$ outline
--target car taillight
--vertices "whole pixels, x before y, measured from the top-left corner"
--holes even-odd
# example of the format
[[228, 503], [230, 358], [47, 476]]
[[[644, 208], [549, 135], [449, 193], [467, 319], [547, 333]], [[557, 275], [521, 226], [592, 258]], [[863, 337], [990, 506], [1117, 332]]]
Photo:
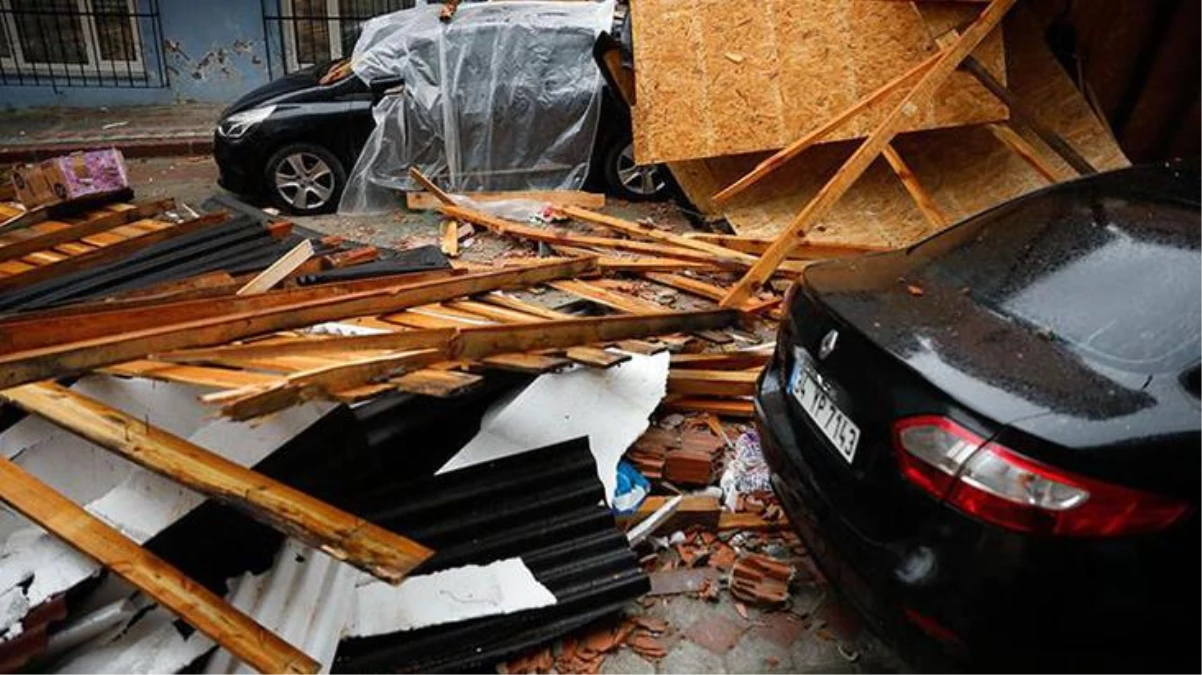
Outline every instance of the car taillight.
[[922, 416], [899, 420], [894, 427], [895, 444], [902, 475], [926, 492], [981, 520], [1014, 530], [1047, 535], [1084, 536], [1112, 536], [1138, 534], [1166, 528], [1190, 511], [1187, 503], [1081, 476], [1031, 460], [995, 443], [986, 443], [984, 439], [943, 417]]

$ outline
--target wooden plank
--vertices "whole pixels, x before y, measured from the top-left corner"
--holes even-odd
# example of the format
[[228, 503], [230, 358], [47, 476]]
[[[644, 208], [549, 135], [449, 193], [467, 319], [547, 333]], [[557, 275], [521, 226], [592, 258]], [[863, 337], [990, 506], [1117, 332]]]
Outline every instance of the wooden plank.
[[759, 371], [741, 371], [674, 369], [669, 372], [667, 393], [695, 396], [740, 397], [754, 395], [756, 381], [759, 375]]
[[970, 73], [1009, 108], [1013, 118], [1026, 127], [1055, 152], [1071, 167], [1081, 175], [1089, 175], [1097, 172], [1096, 168], [1070, 145], [1065, 138], [1044, 124], [1037, 114], [1032, 110], [999, 81], [974, 57], [974, 56], [968, 55], [960, 67]]
[[458, 257], [459, 253], [458, 224], [456, 220], [444, 220], [441, 224], [442, 231], [441, 242], [441, 250], [444, 255], [453, 258]]
[[305, 239], [298, 244], [257, 275], [236, 292], [235, 295], [241, 296], [261, 294], [273, 287], [295, 271], [300, 266], [315, 255], [311, 240]]
[[[652, 273], [644, 273], [644, 277], [657, 283], [684, 291], [695, 296], [715, 301], [721, 301], [728, 291], [724, 288], [687, 276], [676, 274]], [[753, 298], [740, 308], [743, 312], [756, 313], [769, 309], [778, 305], [782, 302], [782, 298], [769, 296], [764, 298]]]
[[595, 247], [643, 254], [651, 256], [677, 258], [683, 260], [711, 264], [728, 269], [748, 267], [746, 261], [738, 259], [735, 253], [725, 258], [691, 248], [664, 245], [656, 243], [589, 236], [527, 226], [466, 208], [455, 206], [445, 206], [440, 209], [447, 215], [488, 228], [495, 233], [556, 245]]
[[204, 402], [220, 404], [222, 414], [234, 420], [247, 420], [281, 410], [313, 398], [336, 399], [338, 392], [369, 384], [378, 379], [384, 379], [450, 359], [449, 352], [445, 348], [420, 350], [365, 358], [294, 373], [267, 387], [255, 387], [216, 393], [201, 397]]
[[410, 167], [409, 172], [410, 177], [417, 182], [440, 202], [445, 205], [452, 205], [455, 203], [449, 194], [441, 189], [420, 171], [415, 167]]
[[600, 270], [616, 272], [673, 271], [690, 270], [709, 272], [717, 272], [722, 269], [712, 264], [687, 261], [671, 258], [637, 256], [610, 256], [599, 253], [594, 250], [568, 246], [551, 245], [555, 252], [565, 256], [576, 257], [599, 256], [596, 261]]
[[274, 307], [264, 310], [167, 325], [154, 328], [31, 350], [0, 355], [0, 389], [45, 379], [51, 379], [172, 350], [224, 343], [249, 336], [305, 326], [325, 321], [377, 314], [503, 288], [536, 284], [561, 278], [578, 276], [594, 269], [591, 260], [576, 261], [465, 276], [392, 289], [386, 289]]
[[266, 386], [276, 383], [279, 378], [273, 375], [236, 370], [185, 365], [178, 365], [151, 360], [139, 360], [107, 367], [101, 371], [111, 374], [132, 377], [141, 377], [163, 381], [176, 382], [223, 389], [235, 388], [247, 386]]
[[608, 351], [602, 348], [590, 346], [579, 346], [566, 349], [565, 356], [572, 361], [591, 367], [607, 369], [630, 360], [630, 355]]
[[642, 340], [630, 339], [632, 340], [623, 340], [613, 343], [615, 347], [621, 350], [637, 354], [648, 355], [653, 355], [667, 351], [668, 347], [661, 343], [650, 342]]
[[733, 399], [686, 396], [668, 396], [661, 405], [661, 409], [667, 412], [690, 413], [708, 413], [723, 417], [727, 417], [739, 419], [749, 419], [754, 417], [754, 406], [751, 400], [737, 400]]
[[37, 251], [80, 240], [85, 237], [109, 230], [124, 224], [135, 218], [149, 217], [165, 209], [174, 208], [174, 199], [168, 199], [134, 205], [131, 209], [114, 210], [103, 210], [87, 214], [83, 220], [44, 232], [0, 247], [0, 261], [12, 260]]
[[278, 530], [392, 584], [397, 584], [414, 568], [434, 553], [429, 549], [238, 464], [193, 443], [148, 424], [106, 404], [56, 384], [44, 383], [28, 385], [0, 392], [1, 399], [45, 419], [148, 470], [241, 511]]
[[771, 361], [773, 355], [771, 351], [761, 350], [742, 350], [712, 353], [682, 354], [673, 354], [670, 358], [670, 366], [673, 370], [682, 369], [723, 370], [745, 370], [755, 368], [761, 368]]
[[[716, 529], [722, 513], [721, 505], [717, 497], [705, 495], [682, 495], [682, 499], [673, 515], [661, 528], [667, 531], [695, 526], [710, 530]], [[616, 520], [620, 526], [632, 526], [653, 514], [674, 497], [660, 496], [649, 496], [639, 506], [637, 512], [617, 515]]]
[[72, 341], [78, 341], [160, 327], [164, 325], [261, 311], [326, 299], [344, 298], [372, 291], [396, 291], [435, 281], [465, 276], [461, 271], [445, 270], [434, 274], [400, 275], [273, 291], [254, 296], [235, 296], [231, 293], [226, 297], [174, 300], [110, 305], [93, 305], [92, 310], [82, 315], [64, 309], [24, 313], [0, 322], [0, 353], [37, 348]]
[[659, 229], [651, 225], [633, 222], [604, 214], [597, 213], [581, 208], [568, 207], [560, 210], [563, 214], [575, 219], [601, 226], [632, 236], [684, 248], [691, 248], [714, 255], [720, 259], [731, 258], [753, 264], [756, 260], [755, 256], [729, 249], [702, 239], [690, 238], [674, 233]]
[[243, 661], [263, 673], [317, 673], [321, 665], [154, 554], [139, 546], [108, 525], [7, 459], [0, 458], [0, 498], [20, 513], [86, 555], [90, 556]]
[[43, 281], [48, 279], [120, 260], [149, 246], [218, 225], [226, 220], [226, 214], [219, 213], [206, 215], [178, 225], [153, 232], [143, 234], [82, 255], [64, 259], [60, 262], [43, 266], [11, 277], [0, 279], [0, 292], [5, 291]]
[[[578, 206], [588, 208], [603, 208], [606, 202], [604, 194], [570, 190], [550, 191], [473, 192], [463, 193], [463, 196], [475, 202], [482, 203], [512, 200], [524, 200], [548, 203], [557, 206]], [[436, 210], [442, 202], [434, 195], [424, 192], [406, 192], [406, 207], [411, 210]]]
[[[891, 247], [867, 244], [835, 244], [826, 242], [816, 243], [803, 240], [789, 254], [790, 258], [810, 260], [861, 255], [865, 253], [891, 251]], [[685, 236], [710, 241], [729, 248], [756, 255], [762, 255], [772, 244], [774, 240], [748, 236], [704, 233], [690, 233]]]
[[540, 374], [560, 370], [570, 365], [573, 362], [566, 358], [540, 354], [511, 353], [509, 354], [501, 354], [485, 357], [479, 361], [482, 365], [503, 370], [534, 374]]
[[550, 282], [548, 285], [559, 290], [626, 313], [635, 314], [652, 314], [661, 313], [669, 310], [655, 303], [630, 295], [604, 288], [587, 282], [575, 280]]
[[[702, 312], [661, 313], [655, 315], [603, 317], [461, 329], [444, 344], [421, 350], [368, 358], [294, 374], [269, 387], [247, 387], [205, 396], [204, 401], [222, 405], [222, 414], [237, 419], [247, 419], [286, 408], [307, 398], [331, 396], [332, 392], [349, 389], [439, 362], [462, 360], [485, 361], [490, 357], [505, 354], [505, 359], [489, 361], [489, 365], [542, 370], [551, 367], [553, 356], [541, 359], [508, 358], [511, 354], [646, 337], [689, 330], [702, 330], [726, 326], [736, 318], [734, 312], [718, 310]], [[340, 342], [351, 343], [367, 338], [404, 337], [405, 333], [339, 338]], [[554, 367], [569, 364], [568, 360], [560, 359]]]
[[575, 318], [570, 314], [557, 311], [535, 303], [527, 302], [515, 297], [498, 291], [490, 293], [482, 298], [484, 302], [527, 313], [547, 319], [554, 320], [561, 320]]
[[939, 231], [945, 228], [948, 223], [947, 218], [939, 208], [930, 194], [921, 184], [913, 172], [893, 146], [889, 143], [882, 152], [888, 163], [910, 195], [915, 204], [931, 226], [933, 231]]
[[457, 300], [443, 304], [448, 307], [472, 314], [501, 323], [527, 323], [541, 321], [545, 318], [533, 314], [494, 305], [490, 303], [471, 300]]
[[738, 307], [767, 282], [796, 243], [821, 216], [825, 214], [866, 170], [897, 134], [917, 105], [926, 102], [957, 68], [960, 62], [976, 48], [986, 36], [996, 28], [1016, 0], [993, 0], [954, 44], [943, 50], [937, 62], [931, 66], [905, 97], [873, 131], [836, 173], [801, 211], [757, 262], [731, 290], [720, 304], [725, 307]]
[[1074, 177], [1058, 169], [1045, 160], [1036, 148], [1008, 125], [1000, 124], [991, 124], [986, 126], [992, 134], [1009, 149], [1028, 164], [1050, 184], [1068, 180]]
[[710, 198], [717, 205], [725, 204], [768, 176], [791, 159], [825, 138], [849, 120], [929, 70], [942, 54], [936, 52], [834, 116], [822, 125], [783, 148], [761, 162], [751, 171]]
[[484, 378], [480, 376], [457, 371], [433, 369], [423, 369], [410, 372], [395, 378], [390, 379], [389, 383], [393, 385], [398, 389], [405, 392], [442, 398], [450, 398], [461, 394], [474, 388], [483, 382]]
[[232, 359], [250, 359], [352, 352], [359, 351], [384, 350], [400, 351], [439, 347], [449, 342], [456, 334], [455, 329], [419, 331], [399, 331], [391, 333], [345, 337], [327, 337], [292, 340], [285, 342], [268, 342], [175, 351], [159, 355], [159, 359], [176, 363], [193, 363], [220, 362]]

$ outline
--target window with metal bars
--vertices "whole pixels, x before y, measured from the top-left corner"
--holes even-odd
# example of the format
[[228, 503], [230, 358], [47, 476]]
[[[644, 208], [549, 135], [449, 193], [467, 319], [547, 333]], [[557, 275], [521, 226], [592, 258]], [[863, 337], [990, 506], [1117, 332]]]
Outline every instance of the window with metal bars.
[[0, 0], [0, 85], [39, 85], [107, 87], [160, 87], [166, 85], [160, 52], [157, 48], [161, 33], [157, 0]]
[[264, 17], [269, 56], [274, 42], [283, 53], [277, 58], [268, 58], [273, 77], [278, 74], [275, 69], [281, 67], [285, 74], [319, 63], [350, 56], [365, 21], [373, 17], [414, 6], [416, 0], [265, 0]]

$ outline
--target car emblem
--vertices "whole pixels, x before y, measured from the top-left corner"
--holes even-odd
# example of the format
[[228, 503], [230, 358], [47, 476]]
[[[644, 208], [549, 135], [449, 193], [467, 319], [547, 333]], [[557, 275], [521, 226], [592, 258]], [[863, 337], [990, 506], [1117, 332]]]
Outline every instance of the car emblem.
[[838, 335], [837, 330], [831, 330], [825, 335], [820, 344], [818, 355], [820, 359], [824, 360], [833, 352], [837, 345]]

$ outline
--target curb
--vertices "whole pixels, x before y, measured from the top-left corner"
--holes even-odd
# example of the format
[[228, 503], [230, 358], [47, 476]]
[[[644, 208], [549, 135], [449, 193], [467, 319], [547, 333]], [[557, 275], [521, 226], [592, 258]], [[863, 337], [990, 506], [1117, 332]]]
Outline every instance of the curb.
[[191, 138], [162, 138], [107, 141], [103, 139], [67, 141], [63, 142], [0, 147], [0, 163], [11, 163], [34, 162], [78, 151], [109, 148], [115, 148], [121, 151], [126, 158], [141, 158], [211, 154], [213, 147], [212, 136]]

